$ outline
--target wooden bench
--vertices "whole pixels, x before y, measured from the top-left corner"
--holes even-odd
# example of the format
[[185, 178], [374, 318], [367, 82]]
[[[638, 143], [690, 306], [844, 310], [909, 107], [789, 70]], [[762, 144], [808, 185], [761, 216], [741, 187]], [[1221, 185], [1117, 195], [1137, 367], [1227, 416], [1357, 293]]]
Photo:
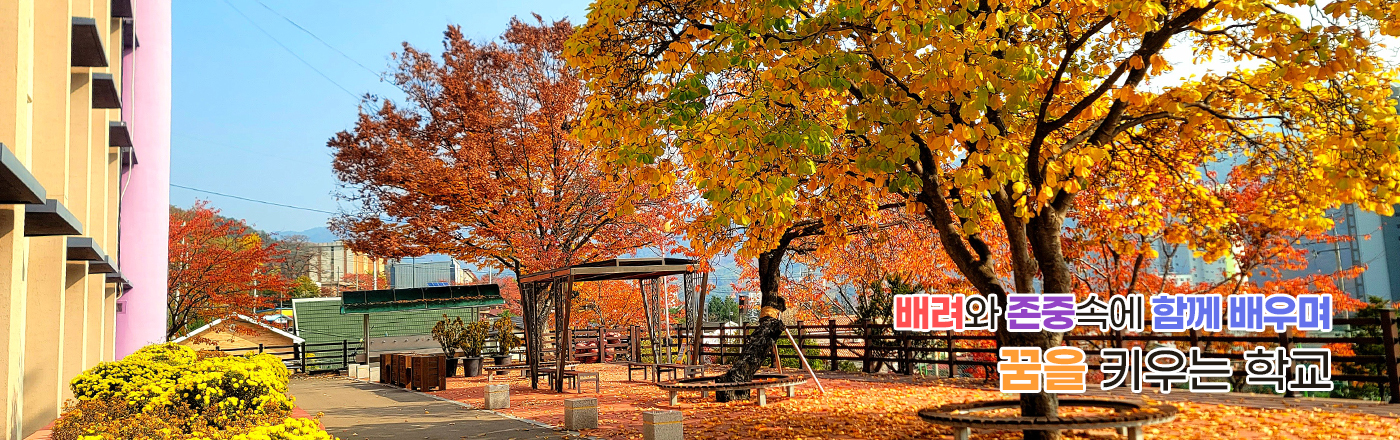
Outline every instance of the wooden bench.
[[1132, 440], [1143, 440], [1143, 426], [1169, 422], [1177, 418], [1177, 409], [1171, 405], [1158, 405], [1152, 406], [1142, 403], [1093, 399], [1059, 399], [1059, 408], [1085, 407], [1114, 409], [1115, 413], [1110, 414], [1064, 417], [984, 417], [974, 413], [985, 411], [1020, 407], [1020, 400], [1000, 400], [954, 404], [925, 409], [917, 413], [925, 422], [954, 427], [954, 440], [969, 440], [972, 429], [1017, 430], [1056, 430], [1117, 428], [1121, 434]]
[[665, 363], [661, 364], [642, 362], [629, 361], [625, 362], [628, 372], [628, 381], [633, 381], [632, 371], [642, 370], [643, 374], [643, 381], [648, 380], [648, 371], [654, 371], [653, 381], [660, 381], [661, 372], [669, 372], [672, 380], [677, 380], [677, 371], [683, 371], [682, 375], [686, 378], [690, 378], [697, 377], [704, 374], [706, 366], [700, 365], [674, 364]]
[[[529, 363], [516, 363], [505, 365], [496, 365], [482, 366], [485, 373], [490, 383], [497, 372], [512, 371], [521, 371], [521, 378], [528, 376]], [[566, 362], [566, 368], [576, 366], [580, 362]], [[541, 370], [550, 368], [548, 364], [540, 363]]]
[[555, 380], [563, 380], [568, 384], [572, 384], [574, 388], [581, 393], [581, 389], [577, 383], [581, 380], [592, 380], [595, 384], [595, 393], [599, 392], [600, 388], [599, 376], [597, 372], [586, 372], [574, 370], [566, 370], [562, 372], [562, 375], [556, 374], [556, 370], [552, 368], [542, 368], [536, 373], [537, 377], [544, 377], [552, 389]]
[[582, 392], [579, 382], [582, 381], [592, 380], [595, 385], [595, 394], [600, 393], [600, 386], [599, 373], [595, 372], [573, 371], [564, 371], [564, 378], [567, 382], [572, 383], [573, 387], [580, 393]]
[[496, 365], [483, 366], [483, 370], [487, 378], [488, 382], [492, 382], [496, 372], [521, 371], [522, 377], [526, 374], [525, 371], [529, 370], [529, 364], [520, 364]]
[[691, 378], [703, 376], [706, 370], [706, 365], [672, 364], [662, 364], [672, 368], [672, 380], [676, 379], [675, 375], [676, 371], [681, 371], [683, 376], [688, 379]]
[[643, 373], [643, 380], [647, 380], [648, 372], [654, 364], [634, 361], [627, 361], [623, 363], [626, 367], [628, 372], [628, 382], [633, 381], [633, 371], [641, 370]]
[[710, 376], [690, 378], [664, 383], [658, 383], [657, 386], [668, 393], [671, 406], [678, 406], [678, 393], [684, 391], [700, 391], [702, 399], [710, 392], [748, 390], [757, 391], [757, 402], [759, 406], [767, 406], [766, 390], [770, 388], [785, 388], [788, 397], [795, 397], [795, 386], [806, 383], [807, 379], [802, 376], [794, 376], [775, 374], [756, 374], [752, 382], [734, 382], [724, 383], [716, 382], [723, 376]]

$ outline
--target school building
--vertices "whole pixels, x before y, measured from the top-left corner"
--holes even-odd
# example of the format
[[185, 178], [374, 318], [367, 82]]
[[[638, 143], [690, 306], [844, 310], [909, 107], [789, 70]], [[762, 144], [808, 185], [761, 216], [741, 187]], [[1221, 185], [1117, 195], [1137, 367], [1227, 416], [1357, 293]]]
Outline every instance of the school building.
[[0, 157], [0, 337], [0, 440], [21, 439], [57, 418], [64, 400], [72, 397], [67, 383], [83, 370], [163, 339], [167, 264], [170, 104], [170, 0], [0, 0]]

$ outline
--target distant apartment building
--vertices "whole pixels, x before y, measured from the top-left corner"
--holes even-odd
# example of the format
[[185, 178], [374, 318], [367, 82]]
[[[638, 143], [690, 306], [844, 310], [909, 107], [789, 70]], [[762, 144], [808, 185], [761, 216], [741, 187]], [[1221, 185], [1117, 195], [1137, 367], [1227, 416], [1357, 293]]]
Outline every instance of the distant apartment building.
[[[1327, 211], [1335, 223], [1331, 234], [1347, 238], [1341, 241], [1304, 244], [1310, 251], [1309, 263], [1306, 269], [1287, 274], [1293, 276], [1333, 273], [1340, 269], [1347, 269], [1361, 266], [1365, 268], [1359, 277], [1338, 281], [1338, 288], [1354, 298], [1365, 302], [1371, 295], [1392, 302], [1400, 302], [1400, 219], [1395, 216], [1385, 216], [1360, 209], [1353, 205], [1345, 205], [1340, 208]], [[1392, 98], [1400, 98], [1400, 87], [1392, 87]], [[1396, 210], [1400, 210], [1400, 205], [1395, 205]]]
[[1334, 220], [1333, 234], [1347, 239], [1330, 243], [1311, 243], [1303, 245], [1310, 251], [1308, 268], [1287, 274], [1293, 276], [1334, 273], [1338, 270], [1364, 266], [1364, 270], [1359, 277], [1338, 281], [1338, 288], [1353, 297], [1364, 301], [1369, 295], [1392, 301], [1400, 301], [1400, 218], [1368, 212], [1349, 204], [1327, 212]]
[[1238, 268], [1233, 256], [1228, 254], [1214, 262], [1207, 262], [1202, 258], [1196, 257], [1191, 249], [1184, 245], [1160, 245], [1154, 246], [1158, 253], [1158, 257], [1154, 266], [1144, 269], [1150, 273], [1161, 275], [1170, 282], [1189, 284], [1200, 283], [1217, 283], [1238, 272]]
[[328, 243], [315, 243], [308, 246], [310, 254], [307, 264], [307, 276], [319, 286], [326, 287], [356, 289], [358, 281], [367, 280], [373, 288], [373, 280], [384, 273], [384, 261], [352, 250], [340, 241]]
[[[1364, 267], [1359, 277], [1337, 280], [1337, 288], [1352, 297], [1365, 301], [1367, 297], [1374, 296], [1393, 302], [1400, 301], [1400, 218], [1367, 212], [1350, 204], [1327, 212], [1335, 224], [1329, 234], [1343, 238], [1328, 242], [1300, 243], [1300, 247], [1307, 250], [1307, 267], [1299, 270], [1285, 271], [1282, 276], [1288, 278], [1331, 274], [1351, 268]], [[1238, 268], [1232, 256], [1228, 255], [1214, 262], [1206, 262], [1184, 246], [1158, 246], [1158, 259], [1150, 270], [1154, 273], [1165, 274], [1168, 280], [1184, 283], [1216, 283], [1237, 272]]]
[[171, 5], [169, 0], [0, 0], [0, 163], [0, 305], [0, 419], [0, 440], [22, 439], [58, 417], [62, 402], [71, 397], [68, 382], [86, 368], [122, 357], [144, 344], [164, 341], [167, 266], [170, 107]]
[[404, 261], [400, 261], [389, 266], [389, 283], [391, 287], [396, 289], [405, 288], [446, 286], [472, 284], [477, 282], [477, 277], [460, 262], [454, 260], [427, 262]]

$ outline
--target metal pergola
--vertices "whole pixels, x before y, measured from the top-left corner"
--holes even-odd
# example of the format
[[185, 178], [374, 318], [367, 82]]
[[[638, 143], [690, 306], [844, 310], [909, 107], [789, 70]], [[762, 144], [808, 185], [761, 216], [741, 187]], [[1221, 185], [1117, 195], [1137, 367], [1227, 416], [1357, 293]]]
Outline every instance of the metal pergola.
[[[637, 280], [646, 313], [648, 332], [652, 345], [653, 358], [659, 361], [656, 345], [660, 320], [666, 312], [661, 300], [661, 279], [668, 276], [681, 275], [683, 280], [687, 321], [698, 326], [702, 320], [707, 272], [697, 279], [697, 261], [683, 258], [617, 258], [580, 264], [524, 275], [519, 278], [522, 289], [521, 296], [526, 330], [527, 354], [532, 386], [538, 389], [538, 375], [543, 338], [543, 322], [539, 321], [547, 316], [550, 304], [554, 306], [556, 339], [555, 348], [555, 371], [562, 372], [571, 353], [572, 343], [568, 329], [572, 301], [573, 283], [616, 280]], [[563, 380], [555, 380], [553, 388], [556, 392], [563, 392]], [[603, 355], [603, 347], [599, 347], [599, 360]], [[670, 352], [668, 335], [665, 349]], [[545, 299], [549, 302], [542, 305], [540, 299]]]

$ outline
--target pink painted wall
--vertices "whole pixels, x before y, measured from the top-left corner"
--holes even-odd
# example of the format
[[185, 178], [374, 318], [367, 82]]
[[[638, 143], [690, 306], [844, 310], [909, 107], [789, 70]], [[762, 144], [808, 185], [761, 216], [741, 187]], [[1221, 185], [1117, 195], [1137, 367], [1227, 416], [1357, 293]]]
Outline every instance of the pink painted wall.
[[133, 287], [118, 299], [120, 312], [116, 316], [115, 355], [121, 358], [150, 343], [164, 342], [166, 323], [169, 217], [170, 138], [171, 130], [171, 0], [135, 0], [133, 16], [139, 47], [127, 52], [122, 59], [124, 73], [122, 118], [131, 130], [137, 163], [123, 175], [124, 190], [121, 203], [118, 260], [119, 269]]

